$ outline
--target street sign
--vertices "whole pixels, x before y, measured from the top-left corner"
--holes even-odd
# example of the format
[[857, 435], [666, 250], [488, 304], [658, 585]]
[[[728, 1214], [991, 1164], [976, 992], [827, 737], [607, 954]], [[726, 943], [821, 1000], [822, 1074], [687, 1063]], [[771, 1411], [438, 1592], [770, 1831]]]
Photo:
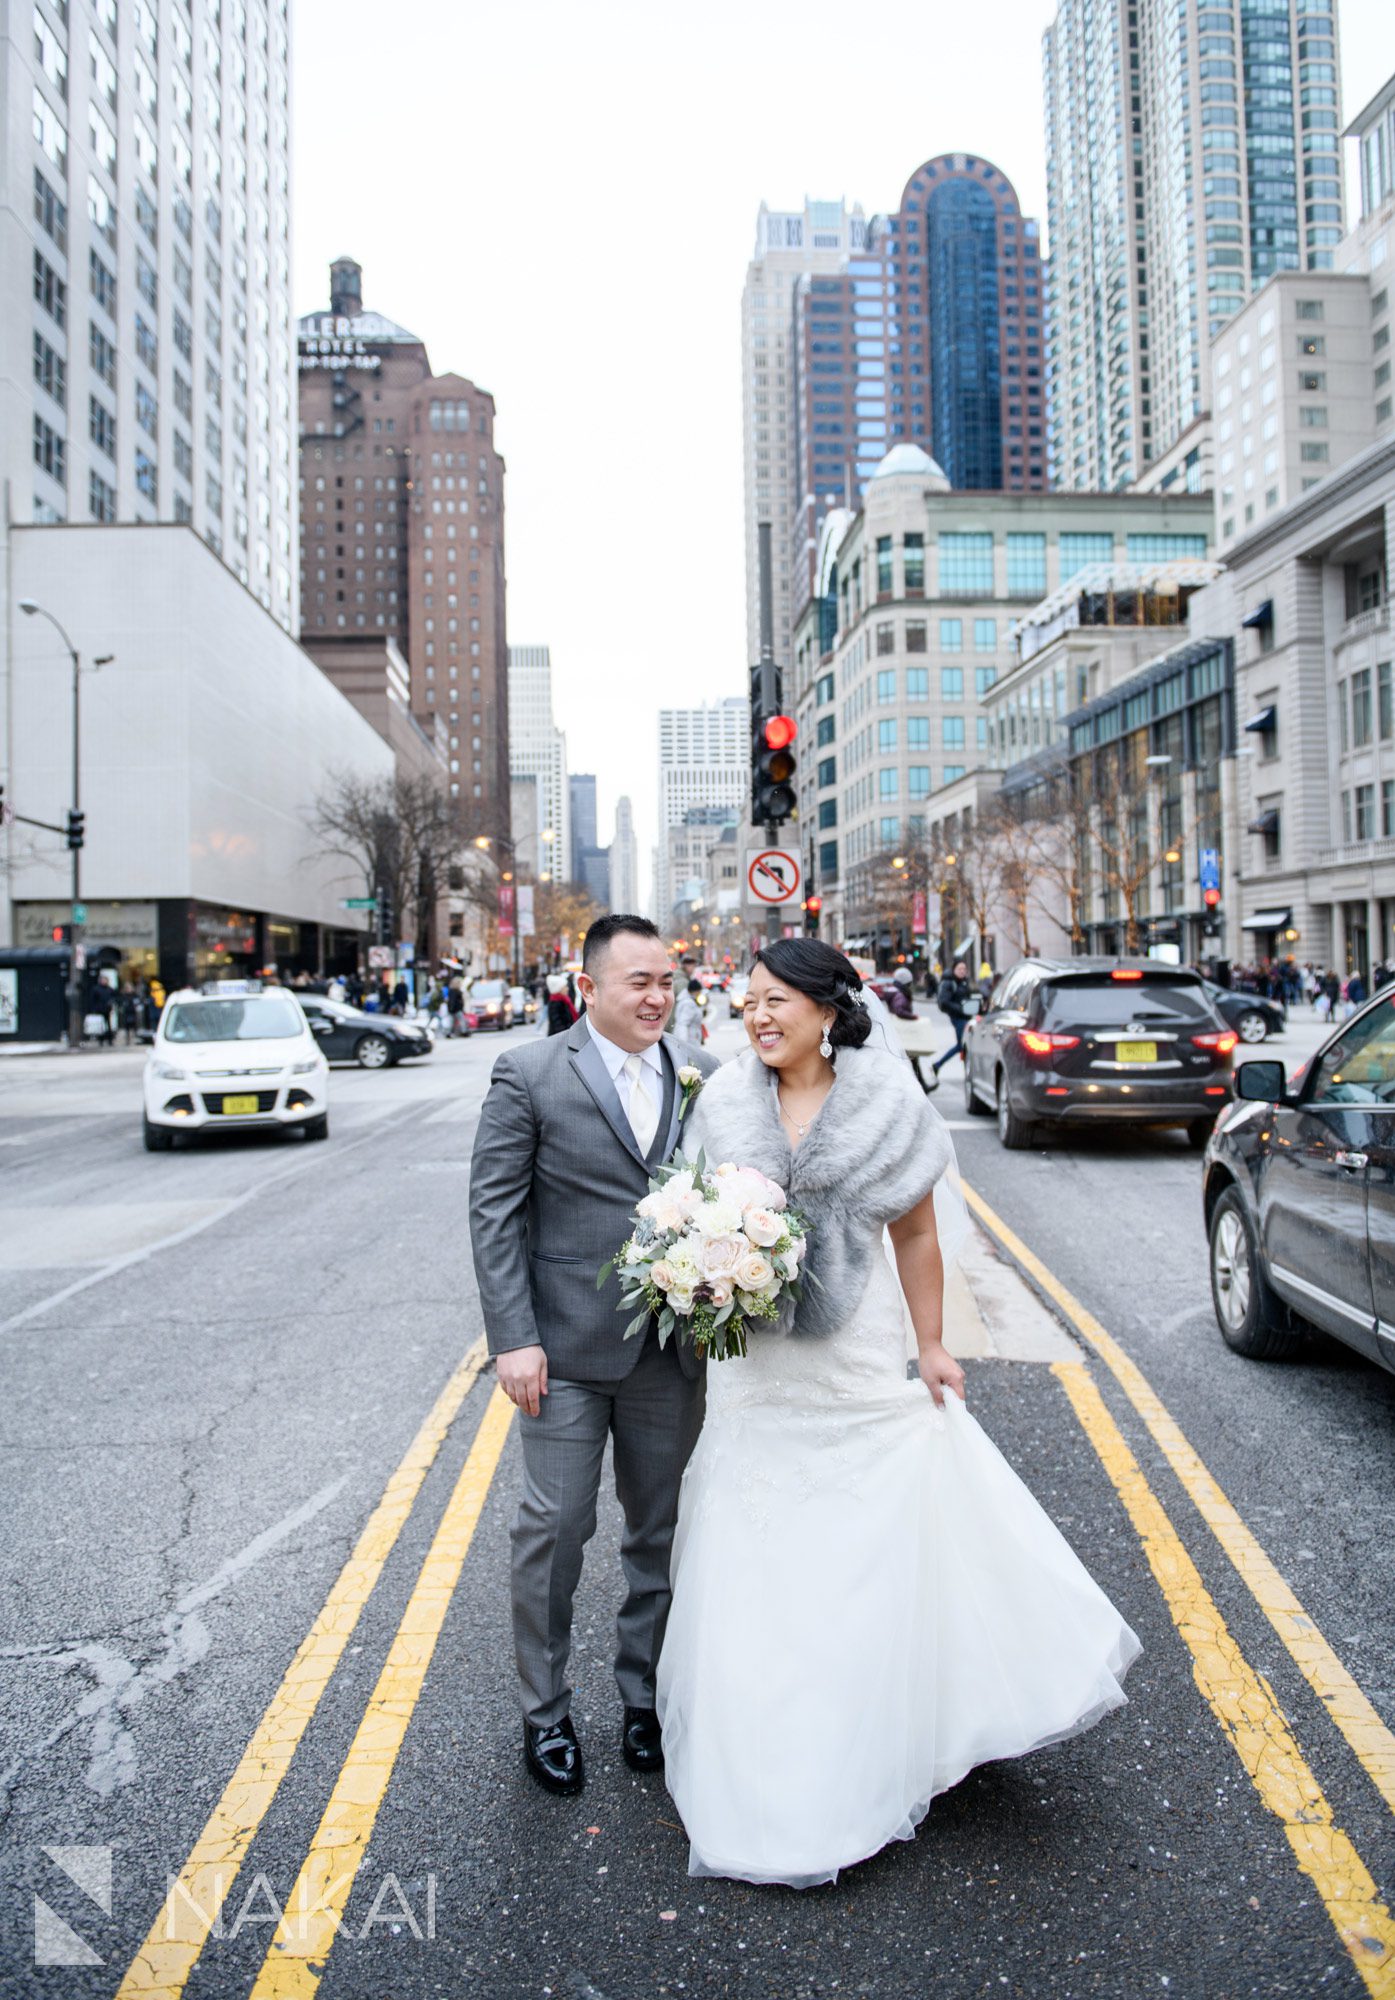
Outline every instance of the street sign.
[[345, 910], [364, 910], [371, 911], [376, 909], [376, 898], [371, 896], [341, 899], [340, 907]]
[[370, 969], [377, 970], [392, 969], [394, 956], [391, 946], [379, 945], [371, 945], [368, 950], [368, 962]]
[[1220, 888], [1219, 853], [1216, 848], [1202, 848], [1199, 854], [1199, 885], [1203, 890]]
[[72, 906], [71, 912], [72, 922], [78, 925], [84, 925], [87, 921], [88, 913], [86, 905], [80, 902], [75, 902]]
[[776, 905], [798, 899], [801, 891], [802, 869], [798, 849], [766, 848], [748, 850], [746, 858], [747, 883], [752, 898], [761, 904]]

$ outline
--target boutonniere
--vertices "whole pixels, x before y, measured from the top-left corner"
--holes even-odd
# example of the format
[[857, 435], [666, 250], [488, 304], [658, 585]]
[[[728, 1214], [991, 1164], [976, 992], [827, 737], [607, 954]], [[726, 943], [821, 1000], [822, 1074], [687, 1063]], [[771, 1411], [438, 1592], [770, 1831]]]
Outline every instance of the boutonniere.
[[700, 1092], [703, 1086], [704, 1080], [701, 1070], [694, 1065], [682, 1065], [677, 1072], [677, 1078], [682, 1094], [680, 1109], [680, 1118], [686, 1114], [693, 1100]]

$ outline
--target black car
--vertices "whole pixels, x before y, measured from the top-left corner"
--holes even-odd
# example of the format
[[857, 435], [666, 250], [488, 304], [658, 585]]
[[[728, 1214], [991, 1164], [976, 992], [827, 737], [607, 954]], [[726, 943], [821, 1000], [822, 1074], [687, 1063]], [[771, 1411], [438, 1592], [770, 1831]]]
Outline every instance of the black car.
[[1192, 1145], [1205, 1146], [1217, 1113], [1230, 1095], [1230, 1061], [1237, 1034], [1221, 1020], [1196, 973], [1155, 960], [1080, 957], [1022, 960], [997, 982], [983, 1011], [967, 1022], [964, 1045], [964, 1099], [968, 1111], [996, 1110], [1000, 1141], [1011, 1150], [1030, 1145], [1036, 1124], [1118, 1123], [1184, 1127]]
[[1252, 1045], [1261, 1042], [1270, 1035], [1281, 1033], [1286, 1025], [1287, 1016], [1283, 1006], [1261, 995], [1222, 987], [1203, 980], [1206, 993], [1226, 1023], [1236, 1030], [1241, 1042]]
[[1309, 1322], [1395, 1373], [1395, 996], [1388, 989], [1351, 1018], [1289, 1079], [1282, 1061], [1246, 1061], [1235, 1071], [1234, 1102], [1219, 1119], [1203, 1162], [1203, 1194], [1214, 1308], [1222, 1336], [1236, 1352], [1260, 1359], [1279, 1358], [1297, 1350]]
[[390, 1015], [368, 1013], [315, 995], [299, 994], [295, 995], [322, 1050], [329, 1062], [353, 1060], [366, 1069], [381, 1069], [405, 1059], [430, 1055], [434, 1044], [425, 1026]]

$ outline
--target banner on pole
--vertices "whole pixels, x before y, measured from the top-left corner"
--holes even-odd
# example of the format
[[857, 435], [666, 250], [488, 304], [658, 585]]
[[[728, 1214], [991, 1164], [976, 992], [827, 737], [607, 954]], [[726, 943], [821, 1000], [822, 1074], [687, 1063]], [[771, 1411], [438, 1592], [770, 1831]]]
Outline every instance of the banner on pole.
[[912, 935], [924, 938], [927, 934], [927, 912], [925, 895], [921, 892], [915, 892], [912, 903]]
[[514, 884], [501, 882], [498, 889], [498, 908], [497, 925], [498, 933], [501, 938], [512, 938], [514, 934]]

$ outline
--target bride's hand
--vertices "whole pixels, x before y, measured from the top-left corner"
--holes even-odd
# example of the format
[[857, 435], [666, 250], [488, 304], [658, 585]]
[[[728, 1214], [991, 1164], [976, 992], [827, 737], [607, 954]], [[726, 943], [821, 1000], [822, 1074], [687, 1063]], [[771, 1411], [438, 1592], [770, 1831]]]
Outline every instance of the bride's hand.
[[928, 1388], [937, 1407], [944, 1407], [944, 1390], [948, 1389], [965, 1402], [965, 1379], [963, 1369], [948, 1352], [943, 1343], [936, 1341], [924, 1348], [919, 1355], [919, 1372], [921, 1379]]

